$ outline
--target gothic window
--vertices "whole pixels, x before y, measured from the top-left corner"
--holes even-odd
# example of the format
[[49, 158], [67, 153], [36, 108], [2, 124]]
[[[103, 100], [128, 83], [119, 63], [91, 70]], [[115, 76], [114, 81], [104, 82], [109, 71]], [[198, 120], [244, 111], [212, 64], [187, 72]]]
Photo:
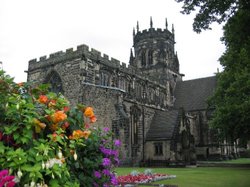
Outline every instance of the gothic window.
[[181, 137], [182, 141], [182, 145], [183, 149], [189, 148], [189, 137], [187, 131], [184, 130], [181, 135], [183, 135]]
[[144, 67], [146, 66], [146, 52], [144, 51], [142, 51], [141, 56], [141, 66]]
[[132, 145], [138, 144], [138, 135], [139, 123], [140, 111], [138, 107], [136, 106], [132, 106], [130, 110], [131, 120], [131, 135]]
[[47, 77], [44, 82], [48, 84], [50, 84], [50, 91], [53, 92], [58, 93], [62, 93], [63, 95], [63, 90], [62, 81], [59, 75], [56, 71], [52, 71]]
[[162, 156], [163, 154], [163, 145], [160, 141], [160, 143], [154, 143], [154, 150], [155, 150], [154, 154], [157, 156]]
[[104, 86], [109, 86], [109, 73], [105, 72], [107, 71], [102, 71], [104, 72], [101, 72], [101, 75], [100, 84]]
[[123, 90], [125, 90], [126, 89], [125, 78], [123, 77], [119, 77], [119, 88]]
[[159, 53], [159, 61], [161, 62], [165, 62], [166, 57], [166, 53], [162, 48], [161, 51]]
[[148, 65], [153, 65], [153, 50], [150, 50], [148, 53]]
[[94, 85], [95, 72], [94, 67], [94, 63], [93, 65], [92, 61], [88, 60], [86, 64], [86, 68], [87, 72], [86, 76], [85, 81], [89, 83], [93, 83]]

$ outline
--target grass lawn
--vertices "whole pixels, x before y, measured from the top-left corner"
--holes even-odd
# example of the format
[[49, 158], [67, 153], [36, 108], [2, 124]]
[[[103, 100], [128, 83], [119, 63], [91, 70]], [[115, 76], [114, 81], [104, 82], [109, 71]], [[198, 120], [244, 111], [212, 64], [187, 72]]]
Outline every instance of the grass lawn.
[[[152, 168], [154, 173], [163, 173], [172, 175], [176, 175], [175, 179], [166, 180], [155, 182], [157, 184], [169, 184], [178, 185], [178, 187], [250, 187], [250, 168], [231, 168], [223, 167], [225, 168], [219, 167], [198, 167], [196, 168]], [[135, 170], [142, 172], [148, 168], [116, 168], [118, 175], [124, 175], [128, 174], [132, 171]]]
[[243, 164], [250, 164], [250, 158], [240, 158], [238, 159], [230, 160], [226, 161], [222, 161], [222, 163], [228, 163]]
[[204, 163], [222, 163], [237, 164], [250, 164], [250, 158], [238, 158], [240, 159], [236, 159], [221, 161], [201, 161]]

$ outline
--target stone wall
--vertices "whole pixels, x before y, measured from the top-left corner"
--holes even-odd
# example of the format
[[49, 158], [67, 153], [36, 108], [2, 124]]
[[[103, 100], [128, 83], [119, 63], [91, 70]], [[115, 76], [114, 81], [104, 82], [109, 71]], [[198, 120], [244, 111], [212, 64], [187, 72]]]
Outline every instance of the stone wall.
[[[165, 140], [163, 141], [147, 141], [145, 145], [145, 160], [170, 160], [171, 157], [170, 144], [171, 141], [169, 140]], [[155, 152], [155, 144], [157, 144], [158, 143], [162, 143], [162, 148], [163, 154], [161, 155], [156, 155]]]

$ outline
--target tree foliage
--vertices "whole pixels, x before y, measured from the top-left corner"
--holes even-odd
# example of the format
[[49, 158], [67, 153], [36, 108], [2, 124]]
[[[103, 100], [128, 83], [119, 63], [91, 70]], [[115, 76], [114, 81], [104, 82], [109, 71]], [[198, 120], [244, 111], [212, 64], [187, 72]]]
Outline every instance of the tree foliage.
[[228, 138], [235, 141], [238, 138], [249, 139], [250, 135], [250, 57], [250, 0], [227, 0], [223, 1], [213, 0], [175, 0], [178, 2], [184, 2], [182, 13], [189, 14], [194, 11], [198, 11], [194, 20], [193, 27], [194, 31], [199, 33], [202, 30], [210, 29], [210, 24], [214, 22], [221, 23], [226, 22], [223, 28], [224, 33], [223, 34], [222, 40], [226, 46], [226, 51], [219, 59], [221, 64], [224, 68], [223, 72], [217, 74], [217, 87], [213, 97], [209, 99], [209, 104], [215, 108], [214, 114], [211, 123], [212, 127], [218, 128], [222, 139], [223, 138]]
[[195, 12], [197, 13], [195, 18], [194, 19], [193, 27], [194, 31], [199, 33], [203, 30], [210, 29], [210, 24], [213, 22], [221, 23], [228, 20], [231, 17], [240, 9], [244, 8], [249, 7], [249, 0], [225, 0], [221, 1], [217, 0], [176, 0], [178, 3], [183, 2], [182, 11], [180, 11], [184, 14], [190, 14], [191, 12]]

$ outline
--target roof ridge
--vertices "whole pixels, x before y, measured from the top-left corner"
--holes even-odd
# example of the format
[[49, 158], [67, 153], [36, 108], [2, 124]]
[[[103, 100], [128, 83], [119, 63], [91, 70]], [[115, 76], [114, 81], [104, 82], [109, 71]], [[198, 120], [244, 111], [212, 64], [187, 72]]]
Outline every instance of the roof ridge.
[[207, 76], [209, 77], [204, 77], [193, 79], [186, 80], [177, 82], [177, 83], [182, 82], [194, 81], [199, 80], [212, 78], [216, 78], [216, 76]]

